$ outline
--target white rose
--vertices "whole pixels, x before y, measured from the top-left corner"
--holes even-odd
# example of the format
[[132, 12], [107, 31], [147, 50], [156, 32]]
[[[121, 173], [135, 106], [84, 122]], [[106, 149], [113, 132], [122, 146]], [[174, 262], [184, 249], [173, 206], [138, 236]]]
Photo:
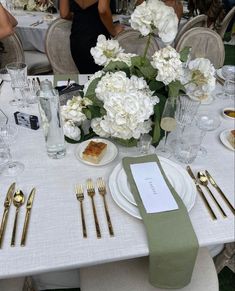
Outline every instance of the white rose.
[[79, 127], [74, 124], [70, 119], [69, 121], [65, 122], [63, 127], [65, 136], [74, 140], [79, 141], [81, 137], [81, 131]]

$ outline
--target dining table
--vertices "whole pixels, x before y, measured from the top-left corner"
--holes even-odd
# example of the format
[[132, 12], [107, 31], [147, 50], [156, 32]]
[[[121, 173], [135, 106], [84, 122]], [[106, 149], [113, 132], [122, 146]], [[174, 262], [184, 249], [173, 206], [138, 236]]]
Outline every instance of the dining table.
[[[23, 162], [25, 170], [15, 177], [7, 177], [0, 174], [0, 220], [4, 210], [4, 202], [8, 188], [15, 181], [16, 187], [24, 193], [26, 202], [32, 187], [36, 189], [35, 196], [30, 218], [27, 239], [24, 247], [20, 246], [20, 242], [26, 210], [25, 204], [21, 207], [18, 219], [18, 225], [14, 247], [10, 245], [15, 211], [15, 207], [11, 205], [3, 243], [0, 252], [0, 279], [33, 275], [62, 270], [70, 270], [94, 265], [140, 257], [149, 256], [149, 250], [145, 227], [142, 221], [129, 213], [113, 199], [110, 180], [113, 175], [113, 171], [125, 156], [135, 156], [138, 152], [136, 147], [128, 148], [117, 144], [110, 140], [118, 150], [116, 157], [107, 164], [95, 166], [87, 164], [79, 158], [78, 150], [81, 144], [66, 143], [66, 154], [64, 158], [58, 159], [48, 158], [42, 126], [35, 130], [16, 125], [18, 129], [18, 134], [10, 147], [13, 160]], [[199, 171], [208, 170], [234, 207], [235, 203], [234, 194], [234, 151], [223, 144], [220, 137], [223, 132], [234, 129], [234, 120], [223, 117], [222, 110], [226, 107], [234, 107], [234, 101], [230, 98], [215, 98], [216, 91], [209, 104], [201, 104], [199, 110], [205, 110], [212, 111], [221, 118], [221, 125], [215, 130], [207, 133], [202, 143], [207, 149], [206, 157], [198, 155], [196, 159], [190, 165], [195, 175]], [[189, 216], [198, 240], [200, 247], [227, 243], [235, 241], [235, 223], [234, 216], [217, 191], [210, 187], [228, 217], [223, 217], [214, 203], [209, 196], [205, 187], [201, 186], [218, 219], [213, 221], [194, 185], [195, 196], [189, 212]], [[95, 182], [100, 176], [105, 180], [107, 187], [106, 199], [113, 227], [114, 235], [110, 235], [104, 210], [103, 197], [96, 192], [94, 199], [101, 232], [101, 238], [97, 238], [92, 209], [91, 200], [86, 191], [86, 180], [90, 178]], [[18, 108], [9, 104], [12, 97], [12, 90], [9, 82], [4, 81], [0, 94], [0, 107], [9, 118], [9, 124], [14, 125], [14, 112], [18, 111], [39, 116], [38, 104], [33, 104], [26, 108]], [[76, 197], [75, 186], [83, 184], [84, 194], [83, 205], [87, 231], [87, 238], [83, 238], [81, 215], [79, 202]], [[177, 165], [178, 169], [185, 170], [186, 165], [179, 162], [173, 157], [168, 158]], [[78, 81], [82, 86], [87, 80], [87, 75], [78, 75]], [[40, 76], [40, 80], [48, 79], [53, 81], [54, 76]], [[221, 90], [221, 85], [217, 84], [216, 90]]]
[[50, 23], [54, 20], [59, 17], [58, 13], [54, 14], [50, 14], [46, 12], [32, 11], [22, 10], [18, 9], [14, 11], [14, 15], [18, 22], [18, 24], [16, 27], [16, 32], [20, 39], [22, 43], [24, 50], [36, 50], [45, 53], [45, 40], [48, 27]]

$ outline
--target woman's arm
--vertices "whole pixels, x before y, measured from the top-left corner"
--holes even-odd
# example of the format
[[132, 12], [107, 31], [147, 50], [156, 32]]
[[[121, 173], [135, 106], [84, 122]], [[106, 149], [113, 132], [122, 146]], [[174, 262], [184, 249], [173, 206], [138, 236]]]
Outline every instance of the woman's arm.
[[13, 29], [17, 24], [17, 22], [15, 18], [0, 4], [0, 39], [5, 37], [13, 33], [14, 31], [14, 29]]
[[60, 6], [59, 5], [60, 9], [60, 14], [61, 18], [65, 19], [70, 20], [73, 18], [73, 14], [70, 10], [70, 6], [69, 2], [71, 1], [68, 0], [60, 0], [60, 4], [59, 2]]
[[111, 36], [115, 36], [124, 30], [124, 28], [122, 25], [118, 24], [113, 24], [112, 15], [110, 8], [110, 0], [99, 0], [98, 3], [98, 9], [100, 17], [101, 20]]

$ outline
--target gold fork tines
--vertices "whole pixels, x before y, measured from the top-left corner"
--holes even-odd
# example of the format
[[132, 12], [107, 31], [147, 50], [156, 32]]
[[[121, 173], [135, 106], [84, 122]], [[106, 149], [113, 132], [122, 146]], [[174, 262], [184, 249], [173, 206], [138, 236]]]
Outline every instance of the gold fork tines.
[[97, 215], [94, 201], [95, 190], [94, 185], [92, 179], [87, 179], [86, 186], [87, 184], [87, 190], [88, 196], [90, 196], [91, 197], [93, 212], [95, 224], [96, 230], [97, 238], [101, 238], [101, 235], [100, 228]]
[[83, 207], [84, 194], [83, 191], [83, 187], [80, 183], [80, 185], [75, 186], [75, 190], [77, 199], [80, 203], [81, 219], [82, 221], [83, 235], [84, 238], [87, 238], [87, 235], [86, 226], [84, 214]]
[[104, 205], [106, 217], [109, 230], [110, 235], [114, 236], [114, 233], [110, 217], [106, 201], [106, 197], [105, 196], [107, 192], [106, 189], [105, 181], [101, 178], [101, 177], [97, 179], [97, 185], [99, 193], [103, 198]]

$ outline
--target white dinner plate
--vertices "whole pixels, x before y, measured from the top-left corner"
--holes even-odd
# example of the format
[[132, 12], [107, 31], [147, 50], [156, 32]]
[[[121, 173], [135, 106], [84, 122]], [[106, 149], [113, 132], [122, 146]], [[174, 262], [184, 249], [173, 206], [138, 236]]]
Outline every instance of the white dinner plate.
[[[108, 140], [99, 138], [94, 138], [83, 142], [79, 144], [75, 151], [75, 155], [77, 158], [79, 160], [85, 164], [98, 167], [101, 166], [105, 165], [113, 161], [116, 157], [118, 153], [118, 149], [117, 148], [113, 143]], [[107, 143], [107, 150], [104, 156], [101, 160], [99, 164], [95, 164], [84, 160], [82, 154], [85, 149], [89, 143], [91, 141]]]
[[230, 132], [232, 129], [227, 129], [229, 130], [225, 130], [220, 133], [220, 138], [221, 142], [225, 145], [224, 146], [233, 151], [235, 151], [235, 150], [229, 142], [228, 140], [228, 136]]
[[[169, 168], [170, 168], [172, 164], [172, 171], [174, 171], [173, 167], [177, 168], [178, 170], [178, 174], [171, 177], [173, 177], [174, 184], [178, 180], [181, 174], [183, 174], [184, 178], [183, 185], [181, 185], [182, 188], [186, 187], [187, 191], [186, 195], [185, 195], [180, 192], [178, 192], [179, 195], [183, 201], [188, 211], [190, 211], [192, 208], [195, 202], [196, 196], [196, 189], [195, 185], [191, 179], [186, 171], [179, 165], [167, 159], [160, 157], [159, 158], [165, 172], [164, 164], [168, 164]], [[117, 183], [118, 179], [118, 175], [122, 167], [121, 163], [119, 163], [114, 169], [111, 174], [109, 178], [109, 186], [111, 194], [112, 197], [118, 206], [132, 216], [138, 218], [138, 219], [142, 219], [139, 213], [138, 207], [128, 201], [121, 193], [119, 189], [119, 187]]]
[[217, 76], [224, 81], [225, 81], [225, 79], [223, 75], [222, 74], [222, 68], [218, 69], [216, 71]]
[[[187, 179], [186, 183], [185, 184], [184, 172], [182, 172], [180, 168], [174, 166], [176, 164], [167, 159], [161, 158], [160, 158], [162, 166], [167, 177], [169, 181], [173, 187], [180, 195], [182, 199], [186, 196], [188, 191], [190, 191], [191, 187], [191, 180], [189, 184]], [[135, 200], [131, 192], [129, 184], [127, 178], [126, 174], [123, 168], [120, 163], [120, 169], [118, 174], [117, 175], [117, 184], [120, 192], [128, 201], [134, 205], [137, 205]], [[173, 178], [177, 176], [177, 179]]]

